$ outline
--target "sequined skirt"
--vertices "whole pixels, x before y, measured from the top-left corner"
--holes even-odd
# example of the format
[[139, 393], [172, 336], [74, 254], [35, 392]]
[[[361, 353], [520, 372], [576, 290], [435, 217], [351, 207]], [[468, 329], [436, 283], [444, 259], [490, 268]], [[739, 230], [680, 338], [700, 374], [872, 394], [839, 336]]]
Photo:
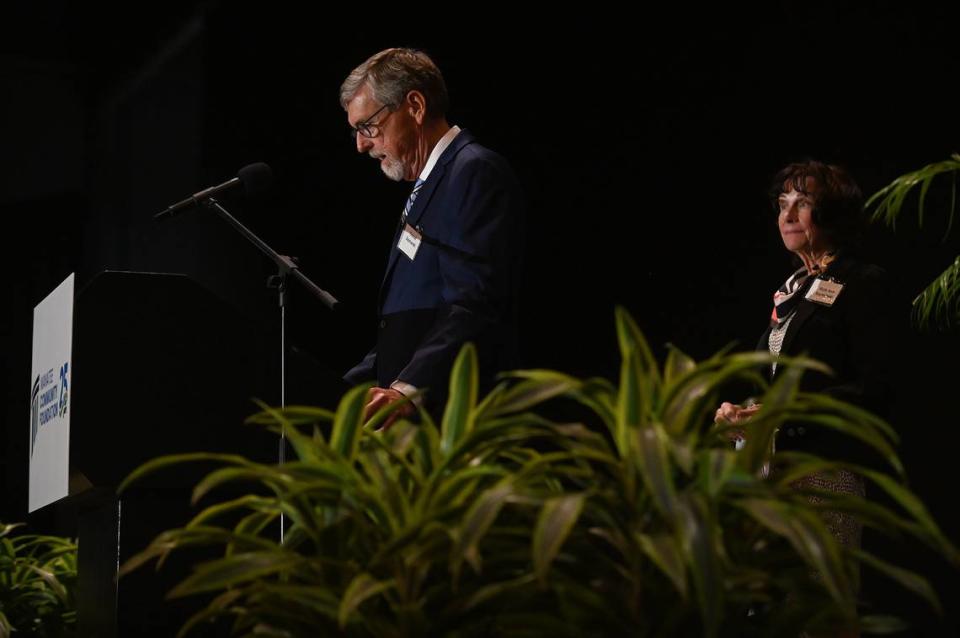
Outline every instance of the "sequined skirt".
[[[815, 489], [861, 497], [865, 497], [865, 485], [862, 477], [852, 472], [843, 469], [826, 472], [822, 472], [809, 475], [794, 482], [792, 486], [797, 489]], [[862, 523], [852, 514], [830, 510], [823, 510], [821, 514], [829, 531], [843, 547], [859, 549], [861, 544], [862, 528]], [[812, 494], [807, 497], [814, 504], [824, 503], [824, 497]]]

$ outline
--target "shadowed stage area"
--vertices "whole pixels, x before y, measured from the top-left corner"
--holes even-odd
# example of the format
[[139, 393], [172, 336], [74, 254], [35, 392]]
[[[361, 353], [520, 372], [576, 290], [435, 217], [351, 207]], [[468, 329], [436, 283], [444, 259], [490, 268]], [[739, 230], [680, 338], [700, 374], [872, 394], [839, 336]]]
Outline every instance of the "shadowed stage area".
[[[522, 19], [490, 9], [467, 19], [424, 9], [407, 13], [365, 5], [322, 11], [289, 3], [177, 2], [97, 9], [63, 1], [40, 7], [21, 5], [0, 26], [0, 91], [5, 96], [0, 128], [6, 159], [0, 175], [0, 209], [6, 222], [0, 343], [4, 397], [2, 521], [25, 518], [22, 450], [26, 449], [32, 307], [72, 271], [80, 288], [104, 270], [184, 273], [245, 325], [273, 334], [279, 323], [275, 293], [264, 285], [274, 266], [208, 210], [194, 210], [157, 224], [153, 214], [207, 186], [223, 182], [254, 161], [272, 166], [274, 188], [248, 199], [230, 192], [220, 200], [244, 223], [284, 254], [296, 256], [304, 272], [343, 303], [333, 314], [295, 284], [290, 287], [288, 338], [297, 351], [296, 401], [332, 404], [331, 382], [366, 353], [376, 334], [376, 304], [388, 244], [410, 185], [385, 180], [371, 158], [357, 155], [337, 93], [341, 81], [363, 58], [390, 45], [425, 49], [445, 73], [452, 104], [449, 118], [508, 159], [523, 183], [528, 213], [521, 319], [523, 365], [612, 378], [620, 369], [612, 314], [617, 304], [629, 309], [660, 357], [671, 343], [699, 360], [730, 344], [751, 350], [768, 321], [770, 296], [791, 269], [766, 198], [767, 180], [788, 161], [810, 157], [845, 165], [869, 195], [899, 175], [960, 151], [960, 121], [953, 96], [960, 60], [955, 41], [956, 12], [941, 6], [890, 4], [857, 8], [784, 2], [764, 9], [647, 9], [629, 20], [611, 5]], [[953, 333], [910, 333], [903, 342], [894, 420], [911, 484], [952, 539], [960, 538], [960, 523], [953, 507], [956, 378], [951, 371], [960, 349]], [[868, 233], [867, 257], [890, 271], [896, 286], [890, 297], [906, 314], [909, 300], [960, 253], [956, 231], [944, 241], [947, 188], [930, 190], [925, 228], [907, 220], [893, 232], [875, 225]], [[946, 618], [939, 622], [907, 594], [878, 590], [876, 595], [903, 609], [925, 635], [947, 635], [958, 630], [957, 574], [923, 551], [877, 540], [894, 557], [930, 575], [945, 604]]]

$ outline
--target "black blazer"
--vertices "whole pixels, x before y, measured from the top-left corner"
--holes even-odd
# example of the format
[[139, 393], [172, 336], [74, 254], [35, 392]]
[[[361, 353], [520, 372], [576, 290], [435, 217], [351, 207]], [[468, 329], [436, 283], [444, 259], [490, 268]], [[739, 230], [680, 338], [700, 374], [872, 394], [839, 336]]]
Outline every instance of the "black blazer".
[[[802, 391], [821, 392], [857, 405], [886, 419], [893, 404], [893, 370], [901, 325], [897, 318], [897, 305], [887, 273], [881, 268], [842, 256], [830, 264], [822, 276], [844, 285], [832, 306], [828, 306], [805, 299], [801, 300], [784, 336], [780, 354], [787, 356], [805, 355], [829, 365], [835, 376], [810, 370], [805, 373], [800, 385]], [[786, 424], [779, 432], [776, 443], [778, 449], [800, 449], [828, 457], [833, 456], [862, 462], [863, 447], [849, 437], [810, 425]], [[768, 351], [769, 326], [758, 343], [758, 350]]]

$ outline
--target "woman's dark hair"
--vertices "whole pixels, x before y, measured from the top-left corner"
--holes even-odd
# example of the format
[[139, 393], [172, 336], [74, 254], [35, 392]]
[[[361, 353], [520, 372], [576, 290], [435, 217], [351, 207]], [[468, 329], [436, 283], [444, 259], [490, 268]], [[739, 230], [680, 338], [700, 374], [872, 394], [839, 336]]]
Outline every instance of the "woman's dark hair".
[[779, 195], [792, 190], [811, 196], [814, 203], [812, 213], [813, 221], [825, 236], [831, 248], [842, 249], [851, 247], [858, 239], [863, 227], [863, 195], [860, 188], [846, 170], [836, 165], [830, 165], [814, 160], [790, 164], [777, 173], [770, 184], [769, 195], [773, 209], [779, 213]]

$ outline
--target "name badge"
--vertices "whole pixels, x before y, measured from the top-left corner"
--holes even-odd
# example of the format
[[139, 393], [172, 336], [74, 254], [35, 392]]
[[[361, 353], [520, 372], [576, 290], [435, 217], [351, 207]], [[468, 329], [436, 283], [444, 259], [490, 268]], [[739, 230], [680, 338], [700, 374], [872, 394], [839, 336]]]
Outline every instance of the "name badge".
[[805, 296], [805, 299], [827, 306], [832, 306], [845, 285], [838, 282], [818, 278], [812, 284]]
[[401, 234], [397, 247], [400, 251], [412, 261], [414, 260], [420, 246], [422, 239], [422, 234], [409, 224], [406, 224]]

